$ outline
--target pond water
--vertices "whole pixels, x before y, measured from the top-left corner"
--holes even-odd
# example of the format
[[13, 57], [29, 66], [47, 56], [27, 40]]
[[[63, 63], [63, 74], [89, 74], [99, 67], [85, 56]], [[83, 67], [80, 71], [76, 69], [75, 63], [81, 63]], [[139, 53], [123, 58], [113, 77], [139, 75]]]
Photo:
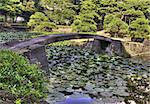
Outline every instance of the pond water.
[[[49, 57], [50, 82], [48, 86], [49, 88], [49, 95], [46, 100], [50, 104], [81, 104], [79, 103], [86, 104], [124, 104], [128, 101], [136, 102], [138, 104], [150, 104], [150, 60], [140, 60], [148, 56], [137, 57], [133, 59], [129, 59], [116, 56], [110, 56], [97, 54], [91, 51], [89, 47], [85, 48], [77, 46], [72, 46], [70, 41], [65, 43], [59, 43], [59, 45], [53, 45], [47, 47], [48, 59]], [[11, 40], [18, 39], [24, 40], [25, 39], [30, 39], [32, 34], [26, 33], [28, 34], [22, 33], [15, 34], [13, 33], [0, 33], [0, 44]]]
[[[93, 102], [85, 102], [81, 104], [85, 104], [125, 104], [125, 102], [132, 101], [136, 102], [138, 104], [149, 104], [150, 98], [150, 65], [148, 64], [144, 64], [140, 62], [136, 62], [133, 60], [116, 56], [101, 55], [93, 52], [89, 49], [75, 46], [49, 46], [48, 48], [47, 46], [47, 51], [49, 59], [50, 74], [49, 95], [47, 99], [45, 100], [50, 104], [70, 104], [69, 102], [67, 103], [65, 102], [70, 101], [72, 101], [67, 99], [69, 98], [73, 101], [76, 97], [76, 101], [82, 100], [79, 98], [83, 98], [82, 101], [88, 99], [92, 99]], [[75, 103], [70, 103], [73, 104], [79, 104], [81, 103], [73, 102]]]

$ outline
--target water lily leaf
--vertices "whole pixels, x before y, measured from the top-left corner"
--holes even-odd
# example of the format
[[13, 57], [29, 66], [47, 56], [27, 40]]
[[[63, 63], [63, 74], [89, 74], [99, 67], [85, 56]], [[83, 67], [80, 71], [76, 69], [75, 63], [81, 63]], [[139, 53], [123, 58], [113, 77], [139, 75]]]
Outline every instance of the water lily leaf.
[[85, 84], [87, 85], [84, 87], [84, 88], [89, 91], [92, 91], [95, 86], [95, 85], [89, 82]]

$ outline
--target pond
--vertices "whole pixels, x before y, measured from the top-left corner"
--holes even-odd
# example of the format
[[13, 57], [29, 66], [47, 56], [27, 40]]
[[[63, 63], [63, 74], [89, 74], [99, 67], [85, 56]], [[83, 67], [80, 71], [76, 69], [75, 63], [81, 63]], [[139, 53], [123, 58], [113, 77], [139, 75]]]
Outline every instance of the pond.
[[[86, 104], [90, 103], [95, 104], [124, 104], [131, 101], [140, 104], [150, 104], [150, 60], [145, 62], [140, 61], [142, 60], [124, 58], [117, 56], [111, 56], [98, 54], [92, 51], [91, 51], [90, 47], [86, 47], [76, 45], [72, 45], [73, 41], [68, 41], [66, 42], [60, 42], [56, 44], [53, 44], [47, 47], [47, 50], [49, 62], [49, 68], [50, 72], [49, 77], [50, 82], [48, 86], [49, 88], [49, 95], [46, 100], [50, 104], [65, 104], [66, 101], [68, 104], [75, 99], [77, 104], [79, 104], [77, 101], [79, 101]], [[22, 35], [18, 35], [12, 36], [8, 38], [4, 33], [0, 33], [0, 43], [6, 42], [15, 39], [22, 38]], [[32, 37], [23, 33], [25, 38], [21, 40], [27, 39]], [[13, 37], [17, 36], [17, 38]], [[9, 33], [12, 34], [14, 33]]]
[[[138, 104], [149, 104], [150, 102], [150, 65], [148, 64], [144, 64], [140, 62], [137, 62], [132, 59], [124, 58], [117, 56], [113, 56], [103, 55], [97, 54], [91, 51], [90, 48], [85, 48], [77, 46], [70, 46], [72, 45], [64, 46], [56, 45], [52, 45], [47, 47], [47, 51], [49, 60], [50, 77], [49, 90], [49, 95], [47, 99], [46, 99], [49, 104], [65, 104], [66, 99], [71, 98], [85, 98], [89, 99], [91, 98], [93, 102], [91, 103], [84, 103], [87, 104], [125, 104], [128, 102], [135, 102]], [[76, 103], [71, 103], [74, 104], [78, 104]]]

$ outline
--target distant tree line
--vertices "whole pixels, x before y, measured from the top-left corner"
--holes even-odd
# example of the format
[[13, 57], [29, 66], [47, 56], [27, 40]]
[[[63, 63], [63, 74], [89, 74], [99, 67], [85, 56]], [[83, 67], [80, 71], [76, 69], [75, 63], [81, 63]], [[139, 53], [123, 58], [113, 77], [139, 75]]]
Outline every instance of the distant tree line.
[[114, 37], [124, 37], [129, 35], [132, 37], [149, 37], [150, 33], [150, 0], [1, 0], [0, 3], [0, 13], [4, 15], [5, 15], [5, 22], [7, 22], [7, 17], [8, 15], [15, 19], [16, 16], [20, 16], [24, 18], [30, 28], [35, 31], [52, 31], [52, 29], [57, 27], [57, 25], [67, 25], [72, 26], [73, 31], [78, 32], [96, 32], [97, 30], [101, 30], [103, 29]]

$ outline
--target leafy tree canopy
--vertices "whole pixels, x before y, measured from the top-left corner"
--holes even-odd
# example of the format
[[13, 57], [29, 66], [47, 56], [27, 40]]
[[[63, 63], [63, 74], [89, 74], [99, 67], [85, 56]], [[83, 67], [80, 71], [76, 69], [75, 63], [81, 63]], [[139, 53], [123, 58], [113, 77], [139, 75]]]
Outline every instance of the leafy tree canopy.
[[55, 22], [56, 24], [63, 25], [68, 25], [72, 23], [75, 13], [74, 9], [73, 9], [74, 7], [72, 2], [70, 1], [72, 0], [41, 0], [40, 5], [41, 3], [41, 5], [44, 9], [45, 14], [51, 19], [51, 21]]
[[96, 12], [96, 5], [91, 1], [93, 0], [81, 0], [80, 7], [80, 14], [76, 16], [76, 17], [72, 25], [74, 31], [81, 32], [92, 32], [96, 31], [97, 27], [96, 25], [98, 24], [96, 23], [95, 19], [100, 17], [98, 15]]
[[39, 32], [46, 31], [50, 31], [48, 32], [52, 31], [53, 28], [56, 28], [56, 25], [54, 23], [49, 21], [49, 18], [43, 13], [41, 12], [37, 12], [30, 17], [30, 21], [28, 22], [28, 26], [33, 30]]
[[[28, 23], [29, 19], [31, 19], [28, 25], [35, 28], [38, 27], [37, 30], [45, 30], [45, 26], [46, 24], [51, 27], [53, 27], [55, 22], [56, 25], [71, 25], [73, 30], [77, 32], [94, 32], [101, 29], [107, 29], [108, 24], [113, 21], [109, 21], [108, 17], [106, 16], [111, 16], [110, 18], [114, 16], [120, 19], [123, 21], [129, 25], [134, 21], [140, 18], [146, 19], [150, 20], [150, 0], [0, 0], [0, 13], [2, 14], [6, 14], [5, 17], [6, 19], [8, 14], [9, 15], [14, 18], [16, 16], [22, 16]], [[41, 26], [39, 26], [39, 23], [34, 19], [31, 17], [37, 13], [37, 12], [44, 13], [40, 16], [44, 16], [42, 17], [38, 16], [38, 19], [42, 20], [43, 22]], [[36, 22], [36, 25], [32, 22]], [[45, 18], [47, 18], [46, 22]], [[112, 14], [113, 16], [109, 15]], [[105, 21], [108, 20], [107, 22]]]
[[22, 13], [21, 12], [21, 10], [23, 7], [20, 1], [21, 0], [1, 0], [0, 3], [0, 11], [3, 13], [8, 13], [10, 15], [14, 15]]
[[128, 33], [128, 24], [123, 21], [119, 18], [115, 17], [115, 16], [111, 14], [107, 16], [106, 17], [104, 22], [104, 26], [107, 33], [108, 32], [112, 35], [110, 36], [117, 37], [125, 37]]
[[149, 26], [150, 21], [144, 18], [139, 18], [134, 21], [132, 22], [131, 23], [129, 26], [129, 30], [130, 34], [131, 37], [142, 38], [146, 37], [146, 38], [150, 37], [150, 24]]
[[143, 12], [139, 10], [136, 10], [133, 9], [125, 11], [124, 10], [122, 18], [126, 23], [130, 24], [131, 21], [132, 23], [132, 21], [137, 19], [138, 18], [145, 18], [145, 16]]

